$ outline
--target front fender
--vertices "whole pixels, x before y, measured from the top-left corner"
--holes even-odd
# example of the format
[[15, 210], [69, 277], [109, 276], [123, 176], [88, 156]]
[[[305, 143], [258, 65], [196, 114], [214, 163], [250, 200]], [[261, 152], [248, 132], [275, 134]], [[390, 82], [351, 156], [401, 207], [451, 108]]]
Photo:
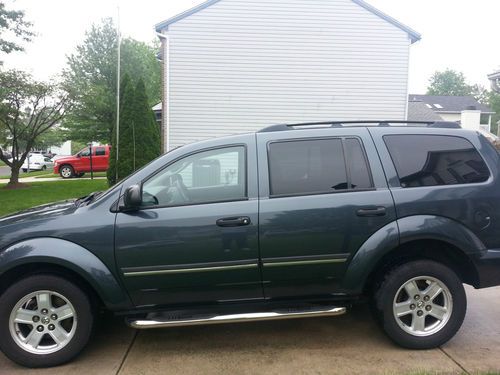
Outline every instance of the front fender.
[[462, 224], [449, 218], [432, 215], [415, 215], [396, 220], [380, 229], [365, 242], [356, 253], [350, 262], [341, 284], [343, 289], [352, 293], [358, 294], [362, 293], [367, 280], [383, 256], [396, 249], [403, 244], [420, 240], [436, 240], [448, 243], [456, 247], [469, 256], [487, 251], [484, 245], [475, 234]]
[[118, 310], [129, 309], [133, 306], [127, 294], [117, 281], [115, 277], [104, 263], [92, 253], [86, 249], [70, 241], [54, 238], [37, 238], [23, 241], [10, 246], [0, 252], [0, 275], [11, 269], [18, 266], [36, 263], [42, 263], [58, 265], [75, 272], [88, 282], [97, 293], [108, 309], [117, 311]]

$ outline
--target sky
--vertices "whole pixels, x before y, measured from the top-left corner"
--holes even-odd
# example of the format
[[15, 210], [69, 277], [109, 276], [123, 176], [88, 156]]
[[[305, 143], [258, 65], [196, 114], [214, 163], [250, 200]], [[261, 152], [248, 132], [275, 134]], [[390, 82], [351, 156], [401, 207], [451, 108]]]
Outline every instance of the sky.
[[[429, 78], [435, 71], [450, 68], [464, 73], [470, 84], [479, 84], [488, 87], [487, 75], [500, 67], [500, 0], [367, 0], [367, 2], [422, 34], [422, 40], [411, 46], [409, 81], [410, 93], [425, 93]], [[34, 25], [34, 30], [38, 35], [32, 43], [26, 45], [26, 51], [3, 56], [5, 67], [30, 71], [36, 78], [46, 80], [58, 74], [65, 66], [66, 56], [74, 51], [76, 46], [82, 42], [90, 25], [106, 17], [117, 17], [118, 4], [120, 9], [120, 22], [122, 35], [148, 42], [155, 40], [154, 25], [202, 2], [201, 0], [86, 0], [82, 1], [68, 0], [4, 0], [10, 8], [24, 9], [27, 17]]]

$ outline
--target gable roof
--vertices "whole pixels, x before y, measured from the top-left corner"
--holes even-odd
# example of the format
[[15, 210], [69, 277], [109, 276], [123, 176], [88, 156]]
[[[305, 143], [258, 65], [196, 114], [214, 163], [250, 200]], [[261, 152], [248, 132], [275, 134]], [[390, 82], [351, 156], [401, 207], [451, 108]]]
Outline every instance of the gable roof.
[[442, 121], [443, 119], [435, 112], [431, 109], [427, 107], [425, 103], [421, 101], [410, 101], [408, 104], [408, 110], [407, 121]]
[[[421, 35], [417, 32], [409, 27], [403, 24], [379, 10], [362, 0], [350, 0], [353, 2], [402, 30], [408, 33], [412, 43], [414, 43], [421, 39]], [[207, 0], [199, 5], [155, 25], [156, 32], [162, 32], [162, 30], [168, 29], [168, 26], [176, 22], [202, 10], [220, 1], [221, 0]]]
[[485, 114], [491, 114], [496, 113], [487, 106], [478, 102], [473, 96], [444, 96], [422, 95], [409, 94], [409, 102], [421, 101], [431, 110], [437, 113], [459, 113], [464, 110], [470, 109], [473, 107]]

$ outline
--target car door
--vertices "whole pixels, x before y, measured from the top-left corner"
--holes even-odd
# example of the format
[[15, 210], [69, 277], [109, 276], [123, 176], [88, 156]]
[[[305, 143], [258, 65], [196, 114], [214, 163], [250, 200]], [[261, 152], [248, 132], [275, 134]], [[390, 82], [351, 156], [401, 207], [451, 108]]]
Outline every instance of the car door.
[[98, 146], [93, 148], [93, 158], [92, 162], [94, 171], [106, 171], [108, 166], [107, 163], [108, 157], [106, 154], [106, 148], [102, 146]]
[[49, 169], [53, 168], [53, 164], [54, 165], [51, 159], [52, 158], [44, 157], [44, 163], [45, 169]]
[[369, 237], [380, 228], [395, 219], [395, 212], [392, 198], [387, 186], [376, 150], [367, 130], [362, 128], [333, 129], [300, 130], [258, 134], [260, 208], [259, 217], [260, 226], [259, 241], [262, 260], [262, 271], [265, 296], [271, 298], [328, 295], [341, 292], [338, 285], [352, 256]]
[[89, 148], [84, 148], [77, 154], [74, 163], [74, 168], [76, 171], [81, 172], [90, 171], [90, 153]]
[[117, 264], [123, 276], [124, 283], [136, 305], [169, 305], [187, 303], [206, 303], [263, 298], [258, 259], [258, 208], [255, 136], [240, 136], [241, 142], [192, 152], [173, 161], [142, 182], [143, 208], [135, 212], [119, 212], [116, 218], [115, 244]]

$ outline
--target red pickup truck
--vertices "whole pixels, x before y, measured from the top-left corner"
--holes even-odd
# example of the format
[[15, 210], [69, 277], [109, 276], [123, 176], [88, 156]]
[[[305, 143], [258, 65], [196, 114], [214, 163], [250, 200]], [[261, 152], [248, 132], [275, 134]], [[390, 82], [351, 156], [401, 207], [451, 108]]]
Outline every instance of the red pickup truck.
[[[88, 147], [83, 149], [75, 155], [57, 159], [54, 164], [54, 174], [60, 174], [62, 178], [81, 177], [86, 173], [91, 171], [90, 154]], [[106, 145], [104, 146], [96, 146], [92, 147], [92, 170], [95, 172], [107, 171], [109, 164], [109, 157], [111, 146]]]

